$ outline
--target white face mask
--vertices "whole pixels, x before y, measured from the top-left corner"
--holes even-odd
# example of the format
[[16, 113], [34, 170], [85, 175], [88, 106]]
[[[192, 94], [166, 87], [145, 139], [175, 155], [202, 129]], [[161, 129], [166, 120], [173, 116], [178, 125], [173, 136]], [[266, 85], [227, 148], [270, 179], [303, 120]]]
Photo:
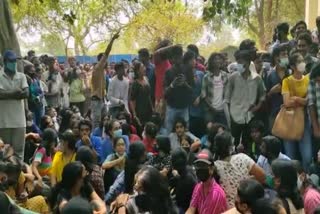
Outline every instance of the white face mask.
[[236, 70], [241, 74], [245, 71], [245, 69], [244, 64], [239, 64], [238, 62]]
[[297, 182], [297, 186], [298, 190], [300, 190], [302, 186], [303, 182], [300, 178], [300, 176], [298, 176]]
[[304, 73], [306, 68], [306, 63], [302, 62], [300, 63], [296, 66], [298, 71], [301, 73]]

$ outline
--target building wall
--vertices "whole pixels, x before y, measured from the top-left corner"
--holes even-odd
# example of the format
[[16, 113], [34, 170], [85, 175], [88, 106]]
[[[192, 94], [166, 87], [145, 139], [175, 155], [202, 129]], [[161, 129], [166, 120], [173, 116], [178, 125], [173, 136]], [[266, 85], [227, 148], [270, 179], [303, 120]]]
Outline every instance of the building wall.
[[305, 15], [306, 13], [305, 20], [307, 24], [309, 29], [314, 29], [316, 27], [315, 20], [317, 16], [320, 16], [320, 0], [305, 0], [306, 2]]

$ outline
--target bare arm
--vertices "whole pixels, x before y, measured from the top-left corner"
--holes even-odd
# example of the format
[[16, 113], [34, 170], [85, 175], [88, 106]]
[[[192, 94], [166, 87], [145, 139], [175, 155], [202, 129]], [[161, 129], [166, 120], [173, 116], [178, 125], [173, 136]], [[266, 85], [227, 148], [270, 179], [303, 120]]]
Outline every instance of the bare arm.
[[120, 31], [116, 33], [111, 39], [111, 40], [108, 45], [102, 57], [96, 66], [96, 68], [100, 68], [93, 71], [98, 70], [102, 70], [104, 69], [100, 69], [104, 67], [106, 63], [110, 53], [112, 49], [113, 44], [116, 39], [119, 38]]
[[42, 178], [37, 169], [37, 168], [40, 163], [36, 161], [33, 161], [32, 164], [32, 171], [33, 173], [40, 182], [42, 179]]
[[189, 207], [185, 214], [195, 214], [196, 212], [196, 208], [192, 207]]
[[111, 161], [110, 161], [103, 163], [102, 168], [103, 169], [109, 169], [120, 164], [123, 160], [123, 158], [118, 158], [118, 159]]
[[254, 164], [251, 169], [249, 173], [250, 175], [254, 176], [256, 180], [260, 182], [262, 184], [264, 184], [266, 181], [266, 176], [264, 171], [261, 167], [256, 164]]
[[106, 206], [104, 202], [97, 194], [95, 191], [93, 191], [90, 196], [91, 197], [91, 201], [94, 201], [96, 204], [98, 208], [99, 209], [95, 211], [95, 213], [100, 214], [105, 214], [107, 211]]

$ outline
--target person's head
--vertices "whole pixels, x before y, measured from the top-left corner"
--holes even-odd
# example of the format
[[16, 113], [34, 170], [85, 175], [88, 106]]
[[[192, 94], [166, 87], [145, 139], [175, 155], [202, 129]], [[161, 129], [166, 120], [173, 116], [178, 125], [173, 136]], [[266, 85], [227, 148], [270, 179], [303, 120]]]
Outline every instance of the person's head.
[[170, 154], [171, 148], [170, 140], [169, 137], [165, 136], [157, 136], [156, 139], [156, 149], [159, 153], [160, 155], [160, 153], [165, 154]]
[[312, 43], [312, 39], [310, 34], [308, 33], [302, 33], [298, 36], [298, 40], [297, 49], [303, 56], [306, 56], [310, 51], [310, 50]]
[[137, 193], [135, 200], [137, 206], [140, 212], [161, 213], [171, 213], [172, 209], [172, 202], [170, 197], [169, 186], [167, 181], [164, 176], [161, 175], [159, 171], [155, 168], [151, 166], [145, 166], [137, 172], [136, 177], [136, 181], [134, 187]]
[[92, 214], [93, 212], [93, 208], [91, 204], [85, 199], [79, 196], [75, 196], [77, 197], [72, 197], [71, 200], [69, 200], [61, 210], [61, 214], [79, 214], [77, 213], [86, 214]]
[[85, 146], [81, 146], [77, 151], [75, 159], [76, 161], [80, 161], [85, 167], [88, 172], [91, 173], [93, 170], [94, 166], [96, 163], [96, 159], [93, 152], [89, 147]]
[[199, 50], [197, 46], [193, 44], [189, 44], [187, 47], [187, 50], [193, 52], [196, 58], [200, 55], [199, 52]]
[[281, 200], [276, 206], [274, 203], [270, 198], [259, 198], [261, 199], [257, 199], [254, 204], [251, 208], [251, 213], [254, 214], [286, 214], [285, 208], [284, 210]]
[[303, 74], [305, 72], [306, 68], [306, 64], [304, 59], [302, 55], [300, 54], [302, 53], [295, 53], [289, 56], [289, 65], [293, 71], [293, 73], [299, 73]]
[[143, 48], [139, 50], [138, 53], [138, 57], [141, 62], [145, 64], [149, 62], [150, 60], [150, 54], [148, 49], [147, 48]]
[[79, 126], [80, 120], [74, 120], [71, 122], [71, 126], [70, 126], [73, 133], [76, 139], [80, 137], [80, 133]]
[[43, 132], [41, 138], [42, 136], [43, 145], [46, 149], [47, 154], [49, 154], [55, 147], [57, 143], [58, 136], [56, 131], [54, 129], [50, 128], [46, 128]]
[[170, 54], [172, 63], [176, 65], [178, 65], [182, 63], [183, 59], [183, 50], [182, 46], [176, 45], [177, 46], [173, 46]]
[[17, 60], [18, 58], [16, 54], [13, 50], [6, 50], [3, 55], [3, 59], [5, 72], [12, 75], [16, 73], [17, 64]]
[[126, 149], [125, 144], [125, 140], [121, 137], [117, 137], [113, 139], [113, 149], [118, 156], [120, 156], [124, 155]]
[[171, 44], [172, 46], [172, 41], [168, 39], [163, 39], [165, 40], [161, 40], [157, 45], [155, 49], [156, 50], [166, 47], [170, 46]]
[[76, 149], [75, 145], [77, 140], [77, 139], [72, 130], [68, 129], [60, 136], [61, 142], [60, 140], [62, 150], [63, 152], [70, 151], [75, 151]]
[[235, 206], [238, 211], [243, 214], [250, 213], [252, 208], [257, 200], [263, 198], [264, 196], [264, 189], [262, 185], [256, 180], [252, 179], [247, 179], [241, 181], [238, 188], [237, 189], [237, 195], [235, 201]]
[[307, 31], [307, 25], [305, 21], [301, 20], [297, 22], [295, 26], [295, 34], [296, 38], [300, 36], [299, 35]]
[[138, 61], [134, 63], [133, 72], [134, 70], [134, 79], [143, 79], [146, 74], [145, 71], [146, 73], [146, 69], [143, 63]]
[[314, 64], [311, 70], [310, 77], [310, 79], [318, 83], [319, 85], [320, 83], [320, 62], [319, 62], [315, 64]]
[[226, 131], [219, 133], [215, 136], [213, 148], [214, 150], [214, 156], [216, 160], [222, 160], [231, 155], [233, 151], [233, 146], [232, 137], [230, 133]]
[[76, 58], [74, 57], [68, 57], [68, 62], [71, 68], [74, 68], [76, 65]]
[[288, 48], [286, 44], [280, 44], [280, 45], [274, 48], [272, 52], [272, 61], [273, 65], [278, 66], [280, 66], [282, 68], [287, 68], [289, 63], [288, 54]]
[[157, 128], [157, 126], [152, 122], [147, 122], [145, 125], [144, 132], [145, 130], [144, 134], [145, 132], [145, 137], [151, 139], [155, 139], [156, 136], [158, 131]]
[[292, 202], [297, 210], [302, 209], [303, 207], [303, 201], [298, 190], [297, 185], [297, 171], [293, 163], [289, 160], [284, 160], [278, 159], [274, 161], [273, 161], [271, 166], [272, 168], [273, 177], [275, 190], [276, 190], [280, 198], [284, 199], [287, 198], [291, 199]]
[[182, 118], [176, 118], [176, 119], [173, 126], [173, 131], [171, 131], [176, 133], [178, 137], [182, 137], [180, 136], [184, 135], [185, 131], [186, 131], [187, 125], [186, 121]]
[[192, 143], [193, 143], [193, 141], [191, 137], [185, 134], [185, 135], [182, 136], [180, 140], [180, 144], [182, 149], [186, 151], [188, 153], [190, 152], [190, 148]]
[[105, 131], [108, 136], [109, 134], [109, 137], [113, 138], [117, 137], [121, 137], [122, 136], [122, 132], [121, 125], [117, 120], [112, 120], [108, 122], [107, 122], [105, 127]]
[[54, 128], [54, 125], [51, 117], [47, 115], [43, 115], [45, 116], [42, 116], [40, 123], [40, 128], [42, 131], [46, 129], [47, 128]]
[[35, 72], [35, 68], [33, 64], [26, 64], [24, 67], [24, 73], [31, 78], [35, 78], [36, 77]]
[[320, 17], [319, 15], [316, 19], [316, 26], [318, 30], [319, 32], [320, 30], [319, 31], [320, 28]]
[[48, 57], [46, 61], [49, 69], [49, 71], [58, 71], [59, 69], [59, 65], [56, 59], [57, 58], [52, 57]]
[[187, 166], [188, 156], [187, 158], [187, 154], [182, 148], [178, 148], [174, 150], [171, 155], [172, 155], [171, 160], [172, 165], [173, 169], [177, 170], [180, 175], [182, 175], [185, 171]]
[[265, 131], [264, 129], [265, 127], [264, 128], [264, 123], [262, 121], [258, 120], [255, 120], [250, 123], [250, 131], [252, 140], [256, 143], [261, 142], [261, 140]]
[[260, 150], [262, 155], [266, 157], [270, 163], [274, 160], [277, 159], [281, 151], [281, 144], [280, 140], [277, 137], [271, 136], [270, 135], [268, 136], [263, 137], [262, 142], [262, 143], [260, 146]]
[[224, 132], [226, 128], [225, 127], [224, 125], [217, 123], [208, 123], [207, 126], [207, 147], [213, 154], [214, 152], [214, 148], [213, 150], [215, 138], [218, 133], [220, 133]]
[[122, 62], [118, 62], [117, 64], [116, 62], [115, 69], [116, 74], [120, 80], [121, 79], [122, 79], [125, 74], [125, 64]]
[[286, 22], [282, 22], [284, 23], [279, 23], [276, 28], [277, 34], [277, 39], [281, 41], [285, 40], [285, 38], [286, 40], [289, 33], [289, 27], [290, 27], [288, 23]]
[[198, 153], [194, 162], [194, 165], [196, 172], [197, 177], [199, 181], [204, 182], [205, 182], [213, 178], [214, 174], [214, 164], [212, 155], [210, 151], [206, 149], [204, 149]]
[[249, 69], [251, 61], [250, 51], [246, 50], [239, 50], [235, 52], [235, 55], [234, 55], [237, 62], [237, 71], [241, 73], [241, 74], [247, 71], [249, 71]]
[[83, 121], [82, 119], [79, 123], [79, 125], [80, 137], [83, 138], [85, 136], [91, 137], [90, 136], [92, 129], [92, 125], [91, 121], [84, 119]]
[[263, 54], [262, 52], [258, 52], [257, 55], [256, 60], [255, 58], [254, 63], [257, 73], [259, 73], [259, 75], [262, 71], [263, 67], [262, 54]]
[[207, 64], [208, 62], [208, 66], [207, 67], [210, 72], [214, 72], [213, 71], [221, 69], [221, 68], [223, 65], [223, 55], [221, 53], [217, 53], [215, 52], [211, 54], [209, 58]]
[[60, 130], [59, 128], [60, 133], [62, 133], [66, 130], [70, 128], [72, 119], [75, 114], [69, 109], [63, 109], [61, 112], [61, 121]]
[[84, 166], [81, 162], [77, 161], [69, 163], [63, 168], [61, 184], [63, 188], [70, 191], [75, 190], [80, 193], [80, 189], [83, 187], [85, 178], [88, 174]]
[[239, 46], [239, 50], [242, 51], [248, 51], [248, 52], [250, 56], [250, 61], [254, 61], [256, 58], [257, 53], [257, 49], [256, 46], [255, 41], [248, 39], [246, 39], [242, 41]]
[[46, 110], [46, 115], [48, 115], [52, 118], [53, 118], [57, 117], [57, 113], [56, 109], [52, 107], [48, 107]]
[[34, 50], [30, 50], [27, 52], [28, 58], [28, 59], [32, 59], [30, 58], [35, 57], [35, 51]]
[[189, 51], [188, 51], [184, 54], [183, 59], [183, 63], [188, 66], [192, 68], [195, 68], [196, 64], [196, 57], [194, 53], [195, 52]]
[[139, 142], [135, 142], [129, 145], [128, 153], [128, 157], [129, 159], [138, 161], [140, 163], [144, 163], [146, 160], [146, 151], [145, 146], [142, 142], [138, 141]]

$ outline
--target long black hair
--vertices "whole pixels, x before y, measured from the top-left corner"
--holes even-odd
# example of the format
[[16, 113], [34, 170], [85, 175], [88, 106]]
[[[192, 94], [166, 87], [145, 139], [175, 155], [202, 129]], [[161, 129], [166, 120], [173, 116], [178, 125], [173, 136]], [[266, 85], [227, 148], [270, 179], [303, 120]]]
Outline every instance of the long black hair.
[[59, 205], [55, 204], [57, 203], [58, 196], [61, 191], [64, 190], [67, 195], [68, 193], [71, 199], [71, 190], [74, 186], [76, 183], [78, 179], [82, 178], [82, 174], [84, 169], [82, 163], [78, 161], [73, 162], [69, 163], [64, 167], [62, 174], [62, 180], [58, 183], [56, 185], [52, 190], [52, 193], [50, 199], [49, 199], [52, 210], [56, 210]]
[[224, 131], [224, 132], [217, 134], [214, 139], [214, 144], [212, 148], [212, 151], [214, 155], [214, 160], [222, 160], [231, 155], [230, 153], [230, 149], [232, 146], [232, 138], [231, 134], [227, 131]]
[[75, 158], [77, 162], [78, 161], [81, 162], [85, 167], [87, 171], [91, 174], [94, 169], [95, 163], [96, 165], [96, 160], [93, 154], [93, 152], [89, 147], [85, 146], [81, 146], [78, 150]]
[[63, 109], [61, 112], [61, 124], [59, 130], [60, 133], [64, 133], [67, 129], [72, 128], [70, 127], [71, 123], [71, 119], [73, 115], [74, 114], [72, 110], [68, 109]]
[[134, 177], [139, 168], [140, 165], [143, 164], [143, 158], [145, 155], [146, 150], [144, 144], [141, 142], [135, 142], [135, 143], [129, 145], [129, 151], [128, 156], [125, 161], [125, 167], [124, 171], [125, 175], [124, 177], [125, 183], [125, 192], [128, 193], [132, 193], [133, 191], [134, 181]]
[[171, 148], [170, 140], [169, 137], [165, 136], [161, 136], [161, 135], [156, 137], [156, 141], [159, 151], [161, 151], [165, 153], [166, 154], [170, 154]]
[[175, 208], [170, 196], [169, 187], [167, 180], [160, 173], [157, 169], [151, 166], [144, 166], [137, 174], [137, 176], [141, 176], [141, 186], [144, 193], [135, 197], [135, 201], [138, 208], [144, 211], [148, 211], [154, 214], [170, 214], [177, 213], [177, 210]]
[[55, 130], [51, 128], [46, 128], [48, 129], [45, 129], [42, 135], [42, 142], [39, 146], [38, 148], [45, 148], [47, 157], [48, 156], [50, 156], [51, 152], [51, 147], [54, 143], [55, 146], [57, 143], [58, 136], [56, 131]]
[[279, 178], [281, 182], [279, 187], [277, 190], [279, 196], [283, 201], [287, 198], [291, 199], [291, 200], [293, 204], [297, 210], [302, 209], [304, 205], [303, 200], [301, 196], [297, 187], [297, 171], [294, 165], [291, 161], [287, 160], [282, 160], [278, 159], [272, 162], [272, 170], [275, 178]]

